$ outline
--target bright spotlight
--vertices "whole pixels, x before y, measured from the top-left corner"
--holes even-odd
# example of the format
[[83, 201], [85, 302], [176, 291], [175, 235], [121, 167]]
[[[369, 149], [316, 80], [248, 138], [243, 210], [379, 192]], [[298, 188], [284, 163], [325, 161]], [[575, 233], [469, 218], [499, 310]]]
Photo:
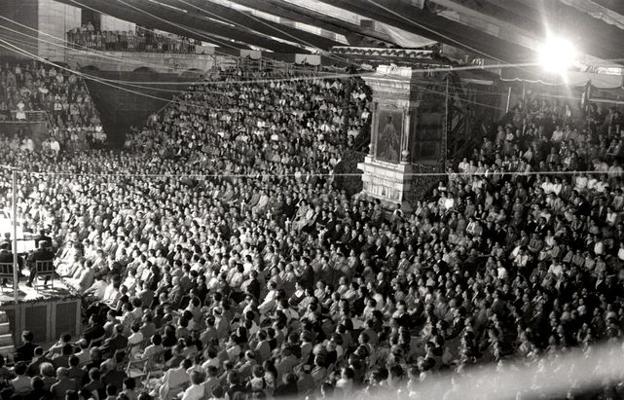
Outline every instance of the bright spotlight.
[[575, 47], [570, 41], [560, 37], [550, 37], [538, 50], [539, 59], [538, 60], [543, 69], [551, 73], [564, 74], [572, 66], [576, 59], [577, 53]]

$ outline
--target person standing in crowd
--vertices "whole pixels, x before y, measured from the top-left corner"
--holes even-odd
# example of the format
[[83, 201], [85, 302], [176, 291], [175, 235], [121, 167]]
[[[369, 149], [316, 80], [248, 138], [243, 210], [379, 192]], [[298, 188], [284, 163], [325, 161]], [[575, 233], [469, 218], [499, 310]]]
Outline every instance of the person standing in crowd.
[[22, 344], [16, 349], [15, 360], [18, 361], [26, 362], [27, 366], [32, 360], [35, 355], [35, 350], [38, 346], [33, 343], [34, 335], [31, 331], [24, 330], [21, 335]]

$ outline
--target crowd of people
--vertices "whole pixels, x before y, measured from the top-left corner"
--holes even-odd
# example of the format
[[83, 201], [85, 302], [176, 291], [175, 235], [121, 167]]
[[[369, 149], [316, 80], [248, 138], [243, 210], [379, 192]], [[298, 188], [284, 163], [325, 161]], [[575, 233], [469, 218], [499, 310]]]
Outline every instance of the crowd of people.
[[127, 31], [111, 30], [95, 30], [93, 25], [88, 24], [68, 31], [66, 35], [68, 45], [77, 49], [84, 49], [108, 51], [127, 51], [188, 54], [201, 53], [202, 49], [201, 42], [185, 37], [167, 33], [158, 33], [151, 30], [139, 28]]
[[[620, 154], [606, 149], [621, 141], [615, 110], [588, 115], [568, 112], [569, 108], [548, 100], [515, 107], [507, 120], [408, 214], [398, 207], [388, 213], [378, 201], [348, 196], [333, 184], [332, 171], [341, 154], [370, 123], [370, 92], [360, 78], [295, 77], [255, 80], [236, 74], [222, 74], [185, 92], [129, 139], [122, 153], [100, 150], [49, 159], [40, 154], [0, 150], [1, 161], [19, 167], [19, 214], [24, 230], [46, 229], [57, 251], [56, 270], [85, 299], [87, 322], [80, 337], [63, 337], [50, 349], [41, 349], [27, 331], [12, 371], [5, 371], [7, 396], [63, 399], [257, 399], [277, 397], [322, 398], [376, 398], [382, 394], [420, 399], [419, 389], [447, 371], [469, 376], [489, 362], [504, 365], [515, 359], [540, 374], [564, 352], [577, 347], [590, 354], [594, 343], [617, 340], [623, 332], [624, 236]], [[620, 382], [602, 381], [586, 390], [571, 373], [565, 377], [569, 390], [559, 398], [623, 398]], [[457, 389], [452, 380], [440, 398], [455, 398]], [[0, 203], [10, 204], [6, 181], [0, 193]], [[541, 379], [526, 389], [539, 391]], [[533, 398], [520, 390], [514, 398]], [[485, 382], [475, 379], [475, 391]]]
[[[82, 79], [62, 69], [34, 61], [27, 63], [7, 63], [0, 66], [0, 120], [27, 121], [44, 121], [50, 130], [41, 140], [45, 146], [46, 153], [53, 152], [58, 153], [57, 147], [67, 150], [83, 148], [85, 143], [102, 144], [106, 142], [106, 135], [102, 127], [98, 112]], [[32, 135], [26, 135], [26, 130], [22, 130], [23, 135], [16, 134], [9, 138], [5, 134], [3, 139], [11, 149], [20, 148], [27, 151], [32, 151], [42, 143], [34, 143]], [[51, 147], [46, 145], [50, 142], [54, 142]]]

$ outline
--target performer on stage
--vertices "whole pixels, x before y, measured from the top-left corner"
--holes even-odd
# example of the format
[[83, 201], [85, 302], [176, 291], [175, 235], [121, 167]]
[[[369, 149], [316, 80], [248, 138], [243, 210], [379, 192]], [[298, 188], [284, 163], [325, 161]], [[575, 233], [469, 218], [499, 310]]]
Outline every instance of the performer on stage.
[[[13, 263], [13, 253], [11, 250], [11, 243], [3, 240], [0, 244], [0, 263]], [[18, 254], [18, 276], [21, 276], [21, 269], [23, 266], [23, 260]], [[7, 284], [7, 279], [3, 279], [1, 283], [3, 286]]]
[[[0, 243], [0, 263], [12, 263], [13, 261], [13, 254], [10, 250], [10, 244], [5, 242], [1, 242], [3, 243]], [[1, 281], [2, 286], [4, 286], [8, 283], [6, 278]]]
[[[31, 253], [27, 260], [27, 264], [30, 270], [30, 276], [27, 285], [31, 287], [36, 275], [36, 261], [53, 261], [54, 255], [47, 247], [47, 243], [44, 239], [38, 242], [38, 249]], [[46, 278], [45, 283], [47, 285], [48, 278]]]
[[44, 229], [39, 230], [39, 235], [34, 238], [35, 246], [39, 246], [37, 245], [43, 240], [46, 244], [46, 248], [50, 249], [51, 250], [53, 246], [53, 242], [51, 237], [46, 235], [46, 233]]

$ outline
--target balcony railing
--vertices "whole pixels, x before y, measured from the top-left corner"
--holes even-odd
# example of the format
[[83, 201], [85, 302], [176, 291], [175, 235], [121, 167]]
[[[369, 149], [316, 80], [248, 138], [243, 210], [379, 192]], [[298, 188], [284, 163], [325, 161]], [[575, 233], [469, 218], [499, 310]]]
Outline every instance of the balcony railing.
[[100, 32], [92, 31], [88, 31], [74, 32], [70, 31], [66, 35], [67, 46], [73, 48], [80, 50], [118, 51], [127, 52], [148, 52], [163, 53], [186, 54], [204, 54], [208, 52], [209, 48], [202, 46], [201, 43], [191, 39], [180, 37], [172, 37], [160, 35], [139, 35], [132, 32], [114, 31], [104, 31]]

